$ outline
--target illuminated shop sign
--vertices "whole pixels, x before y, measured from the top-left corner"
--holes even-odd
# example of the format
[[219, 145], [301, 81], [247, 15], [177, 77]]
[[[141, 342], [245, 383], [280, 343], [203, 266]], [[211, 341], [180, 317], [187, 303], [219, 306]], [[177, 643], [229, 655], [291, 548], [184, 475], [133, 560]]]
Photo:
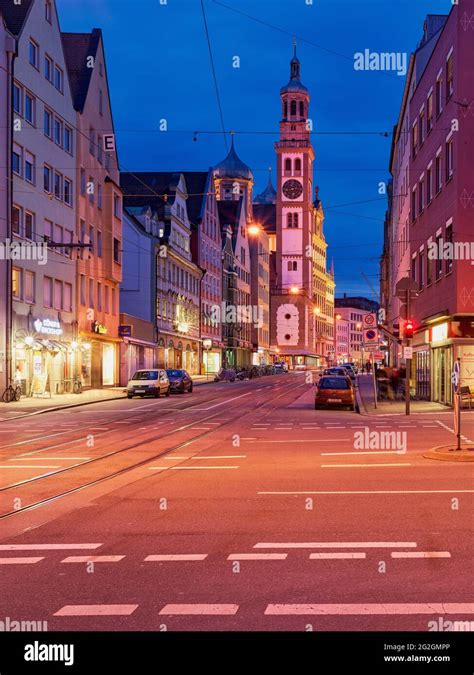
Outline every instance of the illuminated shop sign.
[[60, 322], [56, 320], [46, 318], [44, 319], [36, 319], [34, 322], [34, 328], [37, 333], [48, 335], [55, 335], [57, 336], [62, 335], [63, 331]]

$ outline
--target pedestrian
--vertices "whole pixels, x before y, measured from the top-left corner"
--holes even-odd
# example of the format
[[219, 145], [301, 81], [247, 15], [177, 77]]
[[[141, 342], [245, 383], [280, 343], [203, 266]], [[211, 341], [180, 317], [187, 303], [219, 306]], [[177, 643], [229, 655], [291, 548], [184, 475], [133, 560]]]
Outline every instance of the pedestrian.
[[370, 374], [371, 369], [371, 365], [370, 361], [367, 361], [365, 366], [366, 370], [366, 373], [369, 374]]

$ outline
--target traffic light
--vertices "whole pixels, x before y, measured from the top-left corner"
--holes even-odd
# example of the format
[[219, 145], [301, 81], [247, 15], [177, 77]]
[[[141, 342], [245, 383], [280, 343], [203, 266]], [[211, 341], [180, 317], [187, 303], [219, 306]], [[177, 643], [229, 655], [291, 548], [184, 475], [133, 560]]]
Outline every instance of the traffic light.
[[407, 319], [405, 323], [404, 330], [404, 337], [407, 339], [411, 339], [413, 338], [414, 330], [414, 325], [412, 320], [408, 319]]

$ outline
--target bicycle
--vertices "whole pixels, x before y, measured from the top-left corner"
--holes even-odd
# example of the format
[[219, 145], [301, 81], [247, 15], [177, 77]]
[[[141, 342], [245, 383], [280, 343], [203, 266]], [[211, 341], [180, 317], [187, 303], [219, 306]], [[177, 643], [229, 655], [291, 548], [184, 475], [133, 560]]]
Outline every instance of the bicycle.
[[77, 394], [81, 394], [82, 392], [82, 383], [79, 377], [76, 377], [73, 382], [73, 393]]
[[10, 384], [3, 393], [2, 400], [5, 404], [14, 401], [19, 401], [21, 397], [22, 390], [20, 385], [12, 386], [14, 385]]

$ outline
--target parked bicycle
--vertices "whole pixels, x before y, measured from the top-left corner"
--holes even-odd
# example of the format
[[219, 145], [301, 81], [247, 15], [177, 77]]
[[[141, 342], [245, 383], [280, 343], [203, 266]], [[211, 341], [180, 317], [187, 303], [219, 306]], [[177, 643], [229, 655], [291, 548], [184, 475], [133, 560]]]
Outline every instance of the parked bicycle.
[[3, 393], [2, 398], [3, 403], [7, 403], [20, 400], [22, 391], [20, 385], [12, 386], [14, 385], [10, 384]]

